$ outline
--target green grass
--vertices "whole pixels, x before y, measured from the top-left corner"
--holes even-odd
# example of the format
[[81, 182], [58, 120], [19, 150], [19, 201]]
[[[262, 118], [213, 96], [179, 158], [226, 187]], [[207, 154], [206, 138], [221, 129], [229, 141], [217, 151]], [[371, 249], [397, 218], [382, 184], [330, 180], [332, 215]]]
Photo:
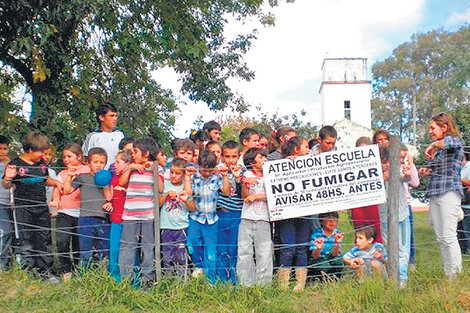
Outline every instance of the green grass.
[[[304, 293], [294, 294], [289, 291], [280, 291], [275, 285], [268, 288], [255, 287], [246, 288], [223, 285], [209, 286], [199, 279], [188, 282], [164, 280], [148, 291], [137, 290], [125, 283], [115, 284], [103, 269], [96, 269], [65, 283], [55, 285], [45, 284], [17, 269], [0, 273], [0, 312], [124, 312], [137, 311], [160, 312], [392, 312], [462, 312], [470, 309], [470, 259], [464, 259], [464, 271], [456, 281], [450, 282], [444, 278], [436, 242], [434, 241], [432, 231], [427, 224], [427, 213], [415, 213], [415, 234], [418, 247], [417, 253], [417, 270], [410, 274], [408, 286], [400, 290], [392, 282], [370, 279], [361, 283], [350, 277], [337, 282], [309, 285]], [[352, 228], [347, 219], [346, 214], [342, 214], [341, 228], [349, 237], [345, 250], [352, 245]]]

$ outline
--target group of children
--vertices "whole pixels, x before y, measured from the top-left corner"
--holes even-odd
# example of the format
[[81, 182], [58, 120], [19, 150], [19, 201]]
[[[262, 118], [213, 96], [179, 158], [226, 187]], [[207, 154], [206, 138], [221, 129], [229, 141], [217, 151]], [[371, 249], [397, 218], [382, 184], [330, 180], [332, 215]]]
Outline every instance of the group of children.
[[[313, 142], [298, 136], [293, 128], [283, 127], [274, 132], [275, 146], [268, 155], [267, 142], [260, 144], [262, 136], [255, 129], [245, 128], [240, 132], [239, 143], [230, 140], [220, 144], [221, 125], [211, 120], [201, 132], [192, 134], [191, 139], [176, 139], [172, 141], [173, 156], [168, 159], [155, 140], [148, 138], [134, 140], [125, 137], [119, 144], [119, 152], [111, 157], [103, 148], [93, 147], [84, 153], [78, 144], [69, 144], [61, 151], [64, 168], [55, 179], [49, 175], [43, 153], [51, 148], [47, 137], [37, 132], [28, 132], [23, 143], [23, 154], [10, 162], [7, 154], [8, 140], [0, 135], [0, 170], [4, 176], [0, 190], [1, 268], [8, 266], [8, 250], [12, 242], [13, 224], [18, 226], [17, 253], [23, 266], [49, 278], [52, 274], [52, 256], [49, 249], [51, 217], [46, 199], [46, 185], [54, 188], [49, 206], [56, 209], [57, 247], [62, 278], [68, 281], [79, 262], [86, 268], [98, 260], [109, 259], [109, 272], [118, 281], [125, 278], [149, 285], [155, 280], [155, 220], [159, 221], [162, 263], [165, 274], [184, 276], [190, 264], [193, 276], [204, 275], [209, 282], [223, 281], [250, 286], [256, 284], [267, 285], [273, 280], [274, 267], [278, 268], [280, 286], [288, 289], [291, 270], [295, 267], [296, 285], [294, 291], [303, 291], [310, 267], [314, 276], [329, 274], [341, 276], [343, 264], [355, 270], [360, 277], [370, 273], [384, 274], [388, 256], [382, 243], [386, 239], [387, 205], [353, 209], [353, 215], [360, 216], [355, 222], [355, 246], [343, 255], [342, 246], [345, 235], [338, 230], [338, 212], [323, 213], [318, 216], [297, 218], [270, 223], [262, 168], [265, 161], [327, 152], [334, 148], [337, 135], [333, 127], [327, 125], [321, 129], [317, 140]], [[417, 170], [403, 146], [401, 176], [403, 181], [399, 209], [400, 235], [400, 284], [406, 284], [408, 264], [412, 253], [411, 244], [410, 201], [408, 185], [416, 186]], [[389, 174], [388, 133], [379, 130], [374, 136], [373, 143], [379, 143], [386, 187]], [[103, 185], [97, 181], [98, 174], [106, 167], [110, 157], [114, 160], [110, 167], [112, 175], [110, 182]], [[8, 189], [14, 187], [14, 211], [11, 210]], [[360, 138], [357, 145], [371, 144], [370, 139]], [[158, 191], [159, 213], [155, 211], [155, 195]], [[272, 243], [279, 248], [279, 254], [275, 255]]]

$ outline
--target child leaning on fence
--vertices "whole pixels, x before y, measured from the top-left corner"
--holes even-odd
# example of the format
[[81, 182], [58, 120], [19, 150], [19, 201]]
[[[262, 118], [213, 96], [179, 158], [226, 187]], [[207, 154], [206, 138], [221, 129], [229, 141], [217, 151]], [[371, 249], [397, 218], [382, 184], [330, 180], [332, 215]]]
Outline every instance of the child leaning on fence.
[[159, 206], [161, 207], [160, 216], [161, 241], [162, 245], [162, 260], [165, 272], [168, 275], [176, 274], [181, 276], [185, 275], [187, 260], [186, 249], [188, 221], [189, 212], [188, 207], [189, 198], [188, 194], [184, 189], [184, 181], [186, 161], [179, 158], [175, 158], [171, 161], [169, 176], [164, 182], [160, 181], [162, 193], [159, 198]]
[[372, 275], [381, 276], [386, 273], [386, 265], [388, 258], [386, 251], [383, 245], [375, 241], [376, 233], [376, 228], [372, 225], [366, 225], [355, 231], [355, 246], [343, 256], [343, 262], [355, 271], [359, 279], [362, 279], [366, 276]]
[[258, 148], [249, 148], [243, 156], [244, 164], [248, 166], [248, 170], [243, 174], [242, 181], [242, 195], [244, 202], [239, 229], [237, 273], [241, 285], [250, 286], [256, 284], [265, 285], [272, 282], [273, 272], [273, 250], [271, 238], [271, 232], [262, 166], [267, 159], [265, 152]]

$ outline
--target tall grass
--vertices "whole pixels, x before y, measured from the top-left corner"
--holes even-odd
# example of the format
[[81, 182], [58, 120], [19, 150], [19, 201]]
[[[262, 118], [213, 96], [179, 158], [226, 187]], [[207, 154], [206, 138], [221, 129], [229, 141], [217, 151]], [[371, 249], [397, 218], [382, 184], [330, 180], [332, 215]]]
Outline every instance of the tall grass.
[[[331, 282], [309, 285], [305, 292], [298, 294], [278, 289], [275, 285], [265, 288], [257, 287], [247, 288], [218, 284], [212, 287], [201, 280], [191, 280], [185, 283], [181, 280], [163, 280], [148, 290], [137, 290], [126, 283], [116, 284], [103, 268], [91, 270], [65, 283], [54, 285], [43, 283], [18, 269], [0, 273], [0, 312], [127, 312], [136, 311], [159, 312], [462, 312], [470, 309], [470, 259], [464, 259], [464, 271], [456, 281], [448, 282], [443, 275], [437, 245], [434, 241], [432, 232], [426, 221], [426, 213], [415, 213], [415, 231], [417, 246], [417, 270], [410, 274], [408, 286], [402, 290], [389, 281], [369, 279], [362, 283], [349, 276], [338, 282]], [[346, 216], [342, 215], [341, 229], [351, 236], [353, 230], [347, 221]], [[352, 243], [351, 237], [346, 244], [346, 250]]]

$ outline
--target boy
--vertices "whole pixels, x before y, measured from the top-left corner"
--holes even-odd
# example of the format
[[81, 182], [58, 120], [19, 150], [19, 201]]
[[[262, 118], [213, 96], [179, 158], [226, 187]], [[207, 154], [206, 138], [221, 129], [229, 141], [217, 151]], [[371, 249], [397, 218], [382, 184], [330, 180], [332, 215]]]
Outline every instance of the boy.
[[229, 281], [234, 284], [236, 281], [236, 272], [238, 233], [243, 202], [241, 195], [241, 186], [240, 182], [241, 170], [240, 166], [236, 165], [239, 155], [239, 149], [238, 145], [235, 141], [229, 140], [223, 144], [222, 151], [223, 160], [229, 171], [228, 177], [230, 184], [230, 196], [225, 196], [220, 192], [217, 201], [217, 214], [219, 219], [218, 224], [218, 236], [217, 240], [218, 244], [217, 249], [218, 260], [217, 275], [221, 281]]
[[[0, 271], [7, 269], [10, 264], [11, 257], [10, 254], [10, 249], [12, 241], [13, 236], [12, 215], [12, 211], [10, 207], [10, 189], [0, 186]], [[8, 138], [0, 134], [0, 176], [3, 177], [5, 172], [6, 166], [9, 162], [8, 151], [8, 147], [10, 142]]]
[[118, 117], [117, 110], [113, 103], [106, 102], [99, 105], [96, 111], [96, 117], [99, 124], [99, 130], [92, 132], [86, 136], [82, 148], [84, 155], [88, 157], [90, 148], [101, 147], [106, 151], [108, 157], [105, 168], [108, 169], [114, 161], [115, 156], [119, 150], [119, 145], [124, 136], [122, 132], [116, 129]]
[[120, 181], [121, 186], [128, 184], [124, 209], [122, 217], [123, 223], [123, 227], [119, 260], [121, 278], [130, 278], [133, 273], [133, 269], [136, 265], [136, 253], [140, 247], [140, 251], [139, 262], [142, 275], [142, 282], [144, 286], [150, 285], [155, 281], [153, 264], [154, 256], [154, 184], [153, 161], [155, 161], [157, 143], [151, 138], [137, 140], [134, 144], [134, 150], [132, 156], [133, 162], [126, 171], [123, 172]]
[[221, 135], [221, 128], [220, 124], [213, 120], [204, 124], [203, 129], [208, 135], [210, 138], [210, 140], [216, 141], [220, 141]]
[[337, 228], [339, 216], [337, 212], [320, 213], [319, 217], [322, 227], [315, 230], [311, 236], [310, 247], [312, 254], [313, 261], [312, 276], [315, 278], [321, 278], [324, 273], [333, 275], [340, 279], [342, 270], [341, 262], [341, 257], [342, 243], [344, 236]]
[[49, 142], [46, 136], [38, 132], [30, 132], [24, 137], [23, 144], [24, 153], [20, 157], [13, 160], [7, 165], [2, 183], [3, 187], [7, 189], [15, 185], [14, 197], [16, 209], [12, 214], [16, 214], [19, 232], [18, 249], [23, 267], [29, 269], [36, 269], [43, 278], [51, 282], [56, 282], [55, 278], [51, 276], [51, 272], [53, 259], [50, 253], [51, 234], [50, 232], [51, 222], [46, 197], [46, 186], [54, 186], [61, 189], [63, 184], [56, 180], [53, 180], [48, 177], [48, 170], [43, 158], [44, 151], [49, 148]]
[[[410, 181], [411, 173], [410, 166], [403, 164], [401, 167], [400, 177], [402, 182], [399, 186], [398, 221], [399, 253], [399, 283], [402, 288], [406, 285], [408, 277], [408, 270], [410, 251], [410, 243], [411, 235], [409, 215], [410, 215], [404, 184]], [[389, 148], [385, 147], [380, 147], [379, 150], [385, 186], [387, 191], [389, 187], [390, 168], [389, 157]], [[388, 228], [388, 207], [387, 202], [383, 204], [379, 204], [379, 212], [381, 224], [382, 236], [384, 243], [387, 244]]]
[[251, 286], [255, 284], [265, 285], [271, 283], [273, 274], [273, 269], [271, 232], [262, 167], [267, 158], [265, 152], [258, 148], [250, 148], [243, 157], [245, 164], [250, 168], [243, 174], [242, 181], [242, 195], [244, 201], [239, 229], [237, 272], [241, 284], [247, 286]]
[[259, 133], [255, 130], [251, 128], [245, 128], [240, 132], [239, 136], [239, 140], [242, 147], [242, 151], [240, 152], [240, 156], [237, 165], [239, 165], [243, 167], [245, 167], [245, 165], [243, 157], [245, 153], [246, 153], [248, 149], [258, 147], [259, 145]]
[[90, 173], [84, 173], [76, 176], [75, 172], [76, 168], [70, 168], [66, 179], [64, 183], [64, 194], [72, 193], [76, 188], [80, 188], [80, 203], [81, 201], [80, 215], [78, 221], [78, 231], [80, 251], [80, 259], [82, 266], [87, 267], [91, 265], [94, 249], [97, 253], [97, 259], [101, 260], [109, 256], [109, 246], [110, 230], [104, 205], [113, 198], [110, 187], [98, 187], [94, 181], [94, 175], [105, 167], [107, 160], [107, 154], [105, 150], [101, 148], [96, 147], [89, 150], [88, 156]]
[[187, 192], [183, 190], [184, 186], [183, 182], [186, 163], [183, 159], [175, 158], [172, 162], [170, 168], [170, 180], [160, 181], [162, 192], [159, 198], [159, 205], [161, 208], [160, 221], [163, 263], [166, 272], [169, 276], [174, 273], [183, 276], [185, 275], [185, 268], [187, 257], [186, 252], [186, 248], [188, 221], [189, 213], [187, 204], [189, 200]]
[[386, 251], [382, 244], [375, 242], [376, 231], [374, 225], [367, 225], [362, 228], [355, 231], [355, 246], [343, 256], [343, 262], [355, 270], [359, 279], [363, 279], [365, 275], [374, 274], [378, 276], [385, 275], [386, 271], [385, 265], [386, 265], [388, 259]]
[[194, 278], [205, 273], [207, 278], [211, 284], [215, 283], [216, 277], [218, 217], [216, 211], [217, 196], [220, 189], [227, 197], [230, 193], [230, 184], [228, 178], [228, 169], [225, 165], [220, 166], [218, 170], [220, 174], [215, 173], [216, 161], [215, 155], [210, 150], [202, 150], [199, 159], [199, 172], [193, 167], [188, 167], [186, 171], [185, 180], [185, 189], [189, 195], [193, 195], [194, 200], [189, 204], [189, 208], [193, 210], [190, 214], [188, 233], [188, 249], [196, 268], [193, 273]]

